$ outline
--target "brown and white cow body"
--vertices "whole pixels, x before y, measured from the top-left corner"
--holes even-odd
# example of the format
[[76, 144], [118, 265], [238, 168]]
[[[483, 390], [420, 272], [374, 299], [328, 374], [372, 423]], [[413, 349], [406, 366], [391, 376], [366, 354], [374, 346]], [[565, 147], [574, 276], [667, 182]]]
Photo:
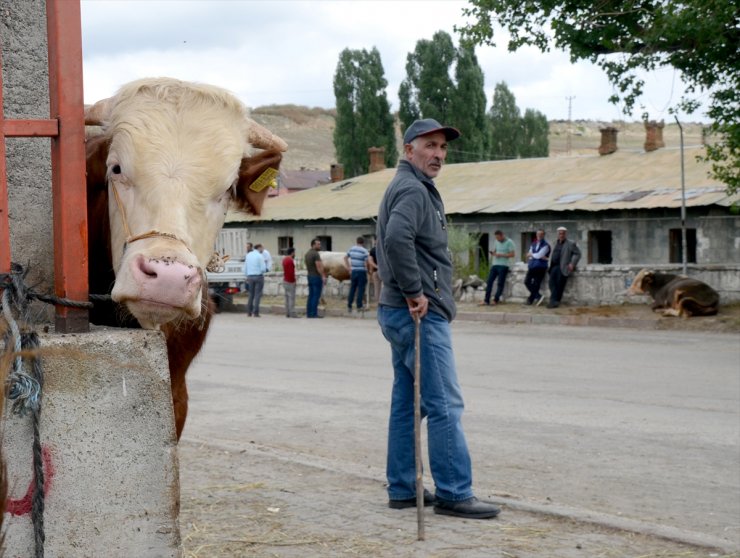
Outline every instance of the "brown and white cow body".
[[[87, 141], [87, 160], [90, 290], [94, 295], [110, 292], [116, 305], [97, 303], [90, 316], [95, 324], [161, 329], [166, 336], [171, 376], [177, 435], [181, 435], [187, 412], [185, 372], [205, 340], [210, 319], [203, 273], [230, 203], [258, 215], [269, 188], [254, 187], [255, 180], [266, 171], [278, 168], [286, 143], [249, 119], [244, 105], [226, 90], [167, 78], [143, 79], [123, 86], [115, 96], [86, 109], [86, 123], [103, 125], [103, 132]], [[252, 156], [252, 147], [265, 149]]]
[[663, 316], [679, 316], [683, 317], [717, 315], [719, 304], [719, 295], [712, 287], [698, 280], [679, 275], [661, 273], [643, 269], [636, 276], [629, 290], [629, 294], [649, 294], [653, 299], [652, 309], [656, 311], [662, 309]]
[[347, 253], [342, 252], [320, 251], [319, 254], [326, 275], [330, 276], [339, 281], [350, 280], [350, 271], [347, 267], [344, 259]]

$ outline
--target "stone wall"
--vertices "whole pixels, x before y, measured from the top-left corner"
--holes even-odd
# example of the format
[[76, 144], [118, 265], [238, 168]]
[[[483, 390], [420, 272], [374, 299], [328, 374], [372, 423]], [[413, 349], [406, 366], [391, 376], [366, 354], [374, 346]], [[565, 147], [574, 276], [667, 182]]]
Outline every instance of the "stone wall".
[[[11, 248], [12, 260], [30, 268], [27, 284], [33, 284], [38, 291], [53, 290], [53, 255], [50, 138], [8, 138], [6, 142]], [[17, 119], [32, 118], [49, 119], [48, 82], [48, 66], [45, 0], [0, 1], [0, 47], [2, 51], [2, 73], [4, 88], [4, 113], [6, 118]]]
[[[646, 299], [641, 296], [628, 296], [626, 292], [636, 275], [644, 266], [616, 266], [591, 264], [586, 266], [580, 266], [574, 275], [569, 279], [562, 302], [567, 305], [608, 305], [629, 302], [640, 303]], [[690, 265], [688, 269], [688, 275], [705, 282], [717, 290], [723, 303], [740, 301], [740, 265]], [[526, 300], [528, 293], [523, 283], [527, 267], [522, 263], [517, 263], [508, 276], [503, 296], [504, 301], [522, 303]], [[266, 276], [264, 296], [283, 296], [282, 279], [282, 272], [272, 272]], [[339, 282], [329, 279], [323, 296], [344, 298], [348, 295], [349, 281]], [[461, 294], [460, 301], [483, 301], [485, 286], [475, 290], [470, 289]], [[307, 296], [308, 289], [305, 271], [298, 271], [297, 276], [297, 296]], [[681, 265], [659, 265], [650, 268], [657, 272], [681, 274]], [[548, 297], [547, 277], [542, 283], [542, 292]]]

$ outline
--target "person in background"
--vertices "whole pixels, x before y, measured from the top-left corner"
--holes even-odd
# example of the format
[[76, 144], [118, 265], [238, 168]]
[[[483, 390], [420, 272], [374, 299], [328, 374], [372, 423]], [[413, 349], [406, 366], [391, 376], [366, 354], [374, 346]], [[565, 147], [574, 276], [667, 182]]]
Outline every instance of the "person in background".
[[309, 290], [307, 301], [306, 318], [323, 318], [318, 313], [318, 307], [323, 287], [326, 282], [326, 277], [319, 253], [321, 246], [321, 240], [315, 237], [311, 242], [311, 248], [305, 253], [304, 260], [307, 271], [308, 288]]
[[498, 304], [500, 300], [504, 290], [506, 278], [513, 262], [515, 251], [515, 247], [513, 241], [505, 236], [501, 230], [496, 230], [494, 234], [495, 238], [494, 245], [494, 250], [489, 251], [493, 258], [493, 262], [488, 275], [484, 300], [480, 305], [490, 305], [491, 294], [494, 282], [498, 281], [497, 289], [494, 297], [493, 304]]
[[536, 232], [536, 238], [532, 243], [527, 254], [528, 266], [528, 270], [524, 280], [524, 283], [530, 294], [526, 302], [527, 306], [534, 304], [538, 306], [542, 302], [543, 297], [540, 293], [540, 287], [547, 270], [551, 250], [550, 246], [545, 240], [545, 231], [539, 228]]
[[296, 281], [295, 268], [295, 262], [294, 258], [295, 252], [295, 247], [288, 247], [286, 254], [282, 260], [283, 276], [283, 284], [285, 300], [285, 307], [286, 317], [291, 318], [296, 318], [298, 317], [295, 311]]
[[378, 303], [380, 299], [382, 284], [378, 270], [377, 255], [377, 248], [375, 244], [369, 251], [368, 264], [373, 287], [374, 302]]
[[247, 253], [243, 270], [246, 276], [248, 289], [249, 293], [247, 305], [247, 310], [248, 316], [260, 317], [260, 302], [264, 286], [264, 276], [266, 269], [263, 257], [259, 250], [261, 245], [257, 244], [253, 250]]
[[452, 293], [452, 263], [448, 247], [448, 234], [443, 201], [433, 179], [439, 174], [447, 154], [448, 142], [461, 136], [457, 129], [442, 126], [433, 119], [416, 120], [404, 133], [404, 154], [380, 204], [377, 221], [378, 261], [383, 287], [378, 313], [378, 321], [384, 336], [390, 344], [394, 374], [388, 435], [387, 473], [389, 508], [402, 509], [416, 506], [416, 482], [414, 440], [414, 376], [416, 319], [419, 327], [422, 413], [427, 419], [429, 465], [436, 489], [436, 495], [425, 492], [423, 499], [425, 505], [434, 505], [434, 513], [473, 519], [494, 518], [501, 511], [496, 505], [478, 500], [472, 491], [472, 464], [461, 420], [464, 404], [457, 376], [453, 351], [450, 323], [455, 318], [456, 308]]
[[350, 287], [347, 304], [349, 313], [351, 313], [353, 302], [356, 296], [356, 307], [358, 311], [362, 311], [367, 283], [369, 251], [364, 247], [364, 237], [357, 237], [355, 245], [350, 248], [344, 257], [345, 266], [350, 272]]
[[581, 253], [578, 247], [574, 242], [567, 239], [567, 228], [562, 226], [557, 229], [558, 240], [553, 247], [550, 260], [549, 275], [550, 301], [547, 308], [557, 308], [561, 301], [568, 278], [574, 272], [581, 257]]
[[258, 247], [264, 259], [266, 268], [266, 272], [272, 271], [273, 263], [272, 258], [270, 253], [263, 245], [259, 244]]

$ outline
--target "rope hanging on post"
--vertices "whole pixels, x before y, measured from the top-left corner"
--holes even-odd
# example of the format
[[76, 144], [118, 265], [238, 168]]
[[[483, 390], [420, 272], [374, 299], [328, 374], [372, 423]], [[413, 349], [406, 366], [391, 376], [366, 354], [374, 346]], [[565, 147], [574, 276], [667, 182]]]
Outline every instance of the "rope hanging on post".
[[[24, 281], [26, 274], [18, 264], [11, 264], [11, 273], [1, 277], [2, 295], [2, 315], [7, 325], [7, 331], [4, 337], [4, 351], [13, 355], [11, 370], [7, 380], [7, 397], [12, 403], [12, 411], [19, 416], [31, 415], [33, 434], [32, 452], [33, 456], [34, 485], [31, 515], [34, 529], [35, 551], [35, 558], [43, 558], [45, 537], [44, 522], [44, 489], [45, 481], [40, 434], [40, 419], [44, 377], [42, 363], [38, 354], [39, 342], [38, 334], [29, 325], [29, 302], [33, 297], [29, 295]], [[29, 364], [28, 371], [24, 370], [24, 361]]]

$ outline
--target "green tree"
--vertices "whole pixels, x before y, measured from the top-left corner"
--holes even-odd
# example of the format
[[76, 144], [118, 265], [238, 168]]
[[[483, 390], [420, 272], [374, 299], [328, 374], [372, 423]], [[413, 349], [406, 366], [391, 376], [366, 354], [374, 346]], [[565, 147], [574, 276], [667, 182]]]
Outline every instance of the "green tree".
[[549, 141], [548, 137], [549, 129], [549, 125], [546, 116], [542, 113], [536, 110], [527, 108], [522, 120], [521, 135], [519, 145], [519, 154], [522, 158], [545, 157], [549, 156]]
[[678, 70], [687, 86], [687, 92], [673, 108], [690, 114], [701, 106], [700, 95], [707, 92], [709, 99], [706, 115], [712, 120], [711, 133], [720, 135], [720, 141], [707, 147], [706, 158], [711, 161], [715, 177], [726, 183], [729, 195], [740, 190], [740, 65], [737, 60], [740, 49], [740, 27], [736, 0], [603, 0], [596, 2], [573, 2], [566, 0], [469, 0], [471, 6], [463, 11], [474, 21], [460, 29], [464, 40], [477, 44], [494, 45], [495, 24], [509, 34], [508, 48], [512, 52], [523, 46], [535, 46], [544, 52], [553, 47], [568, 51], [572, 61], [589, 60], [603, 69], [617, 92], [609, 100], [615, 103], [623, 101], [625, 114], [631, 114], [645, 84], [636, 72], [668, 66]]
[[350, 177], [367, 173], [369, 161], [368, 152], [369, 147], [385, 147], [385, 161], [387, 166], [395, 166], [397, 159], [397, 153], [393, 118], [385, 91], [387, 85], [379, 52], [376, 47], [370, 51], [345, 49], [341, 52], [334, 78], [334, 89], [337, 113], [334, 135], [334, 141], [338, 161], [344, 166], [345, 176]]
[[402, 129], [406, 129], [416, 118], [433, 118], [443, 123], [448, 121], [451, 100], [455, 92], [455, 86], [450, 76], [452, 65], [456, 59], [456, 51], [450, 35], [443, 31], [437, 31], [431, 40], [419, 40], [413, 53], [408, 53], [406, 66], [407, 76], [399, 88], [399, 117]]
[[489, 114], [491, 131], [490, 140], [490, 159], [495, 160], [517, 158], [519, 154], [519, 146], [521, 139], [521, 129], [522, 125], [520, 112], [513, 94], [508, 88], [505, 82], [498, 82], [495, 87], [491, 108]]
[[449, 122], [461, 131], [461, 137], [450, 145], [447, 161], [451, 163], [480, 161], [488, 158], [489, 122], [486, 116], [486, 98], [484, 88], [484, 75], [476, 57], [473, 48], [469, 46], [461, 46], [457, 52], [457, 61], [455, 69], [456, 88], [450, 102]]

